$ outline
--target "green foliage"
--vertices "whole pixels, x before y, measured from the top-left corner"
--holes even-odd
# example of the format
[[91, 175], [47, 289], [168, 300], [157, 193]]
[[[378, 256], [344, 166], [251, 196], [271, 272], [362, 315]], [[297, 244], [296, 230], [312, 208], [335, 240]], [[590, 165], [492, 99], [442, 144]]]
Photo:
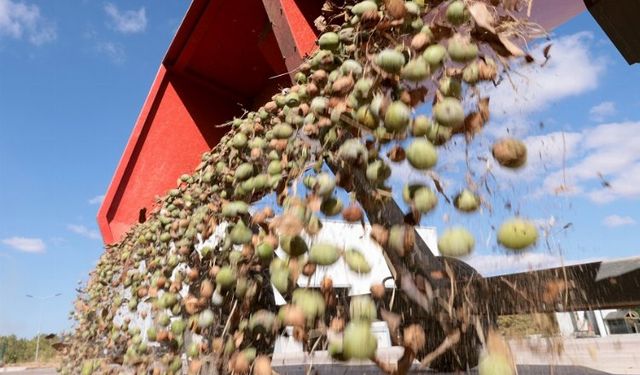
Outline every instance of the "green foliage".
[[[35, 358], [36, 344], [37, 337], [30, 339], [18, 338], [14, 335], [8, 336], [0, 336], [0, 362], [7, 364], [28, 362], [32, 362]], [[40, 362], [48, 361], [54, 358], [58, 352], [51, 346], [52, 342], [48, 340], [42, 335], [40, 339], [39, 358]]]
[[517, 315], [506, 315], [498, 317], [498, 327], [501, 334], [507, 337], [524, 337], [530, 335], [534, 335], [538, 334], [546, 337], [556, 335], [559, 331], [559, 329], [554, 314], [519, 314]]

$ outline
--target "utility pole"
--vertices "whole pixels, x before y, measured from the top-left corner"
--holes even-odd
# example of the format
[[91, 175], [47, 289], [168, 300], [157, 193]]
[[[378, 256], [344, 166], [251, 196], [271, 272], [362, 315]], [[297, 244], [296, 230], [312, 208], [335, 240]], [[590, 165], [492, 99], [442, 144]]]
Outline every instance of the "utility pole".
[[26, 297], [38, 300], [38, 323], [37, 336], [35, 356], [35, 362], [38, 363], [39, 351], [39, 343], [41, 334], [42, 312], [42, 301], [57, 297], [62, 295], [62, 293], [58, 293], [48, 296], [36, 296], [29, 294], [26, 295]]

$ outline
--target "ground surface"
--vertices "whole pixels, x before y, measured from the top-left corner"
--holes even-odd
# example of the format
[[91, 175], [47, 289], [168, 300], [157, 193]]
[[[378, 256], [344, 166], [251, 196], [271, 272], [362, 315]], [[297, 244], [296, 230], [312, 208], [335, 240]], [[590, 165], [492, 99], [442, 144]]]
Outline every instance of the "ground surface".
[[0, 374], [2, 374], [6, 372], [8, 374], [15, 374], [36, 375], [51, 375], [56, 374], [56, 372], [54, 368], [35, 369], [13, 368], [8, 368], [10, 369], [0, 369]]
[[[554, 356], [549, 353], [549, 348], [555, 347], [549, 341], [544, 339], [514, 340], [510, 343], [518, 364], [518, 375], [583, 375], [626, 374], [640, 375], [640, 334], [635, 335], [619, 335], [602, 338], [566, 339], [562, 340], [563, 350], [561, 355]], [[319, 352], [313, 359], [313, 374], [344, 375], [379, 374], [376, 367], [372, 365], [356, 365], [333, 363]], [[307, 374], [308, 367], [299, 364], [301, 359], [298, 355], [281, 356], [274, 359], [274, 363], [280, 375], [303, 375]], [[55, 369], [35, 369], [13, 368], [12, 370], [0, 369], [0, 374], [49, 375], [55, 374]], [[438, 373], [424, 370], [413, 372], [417, 374], [425, 374], [434, 375]], [[470, 374], [478, 374], [475, 370]]]
[[555, 364], [567, 366], [581, 366], [615, 374], [640, 374], [640, 334], [629, 334], [625, 335], [615, 335], [602, 338], [592, 338], [566, 339], [562, 340], [562, 355], [554, 356], [547, 350], [552, 346], [548, 340], [534, 340], [510, 341], [511, 347], [515, 354], [517, 363], [532, 365]]
[[[553, 373], [548, 366], [530, 366], [524, 365], [518, 367], [519, 373], [521, 375], [547, 374], [560, 375], [579, 375], [583, 374], [588, 375], [592, 375], [607, 374], [607, 373], [584, 368], [575, 366], [563, 366], [555, 367]], [[28, 375], [51, 375], [56, 374], [55, 369], [30, 369], [32, 370], [27, 370], [7, 372], [7, 374]], [[333, 370], [339, 370], [333, 373], [336, 374], [365, 374], [370, 372], [361, 369], [350, 371], [341, 371], [336, 368]], [[281, 375], [290, 374], [305, 374], [304, 369], [296, 370], [292, 368], [285, 372], [280, 372]], [[424, 374], [437, 374], [433, 372], [420, 372]], [[0, 374], [4, 371], [0, 369]], [[472, 372], [472, 374], [477, 374], [477, 372]]]
[[[543, 339], [511, 340], [510, 344], [518, 365], [518, 375], [538, 375], [547, 374], [551, 375], [606, 374], [627, 374], [640, 375], [640, 334], [636, 335], [617, 335], [603, 338], [573, 339], [566, 338], [555, 342]], [[316, 352], [314, 356], [304, 358], [301, 354], [291, 353], [275, 355], [272, 363], [280, 375], [303, 375], [307, 374], [308, 367], [299, 363], [313, 364], [314, 374], [321, 375], [338, 375], [381, 374], [371, 362], [358, 365], [338, 363], [332, 361], [325, 352]], [[396, 358], [400, 356], [401, 348], [388, 348], [377, 354], [381, 357]], [[552, 348], [559, 348], [557, 343], [561, 343], [562, 353], [558, 355], [552, 354]], [[416, 374], [437, 374], [431, 371], [424, 370], [412, 372]], [[475, 370], [470, 374], [478, 374]]]
[[[609, 373], [578, 366], [562, 366], [536, 365], [518, 365], [518, 375], [608, 375]], [[338, 365], [320, 365], [313, 367], [318, 371], [311, 374], [352, 375], [375, 374], [383, 374], [374, 367], [361, 367]], [[285, 368], [276, 369], [280, 375], [307, 375], [306, 369], [301, 366], [288, 366]], [[446, 375], [443, 373], [427, 370], [416, 370], [409, 373], [419, 375]], [[472, 370], [467, 374], [478, 375], [477, 370]], [[453, 373], [447, 373], [447, 375], [453, 375]], [[330, 369], [326, 367], [324, 366], [330, 366]]]

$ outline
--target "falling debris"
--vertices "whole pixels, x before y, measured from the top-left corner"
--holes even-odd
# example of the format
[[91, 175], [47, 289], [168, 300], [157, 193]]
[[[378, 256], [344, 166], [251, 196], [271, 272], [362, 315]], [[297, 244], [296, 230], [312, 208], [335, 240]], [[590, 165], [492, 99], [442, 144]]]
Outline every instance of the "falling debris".
[[[275, 94], [265, 105], [227, 123], [229, 131], [212, 150], [204, 154], [194, 173], [183, 175], [152, 212], [141, 212], [139, 223], [117, 244], [107, 247], [74, 305], [75, 333], [58, 345], [65, 354], [61, 373], [198, 373], [272, 374], [270, 357], [276, 340], [286, 327], [307, 352], [323, 347], [337, 360], [372, 359], [384, 372], [405, 373], [415, 359], [436, 369], [465, 370], [478, 364], [479, 344], [475, 333], [488, 329], [477, 322], [482, 304], [472, 304], [473, 292], [455, 289], [455, 266], [437, 271], [412, 263], [419, 240], [412, 225], [438, 205], [438, 195], [427, 185], [406, 185], [405, 201], [411, 206], [411, 216], [384, 216], [393, 190], [387, 183], [393, 169], [406, 159], [412, 168], [431, 177], [438, 193], [450, 204], [446, 188], [432, 169], [439, 164], [439, 149], [459, 137], [470, 143], [489, 121], [489, 97], [466, 95], [483, 91], [483, 82], [498, 84], [509, 59], [529, 56], [519, 43], [526, 36], [524, 22], [509, 11], [526, 5], [526, 1], [435, 1], [373, 0], [337, 2], [327, 0], [314, 23], [321, 33], [317, 49], [294, 73], [292, 86]], [[384, 280], [376, 280], [371, 297], [348, 298], [334, 287], [332, 279], [325, 276], [319, 289], [298, 286], [299, 276], [312, 277], [318, 269], [342, 262], [355, 274], [368, 275], [373, 269], [365, 252], [316, 240], [324, 219], [340, 215], [350, 223], [364, 223], [365, 215], [373, 225], [369, 235], [381, 246], [399, 289], [386, 294]], [[370, 325], [379, 316], [388, 323], [394, 342], [404, 347], [406, 353], [395, 368], [375, 357], [377, 342]], [[537, 240], [536, 227], [520, 217], [501, 226], [497, 240], [508, 248], [522, 251]], [[471, 232], [456, 225], [441, 237], [443, 254], [454, 257], [470, 255], [476, 243]], [[508, 139], [494, 146], [493, 155], [501, 166], [519, 168], [526, 162], [526, 147], [520, 140]], [[490, 347], [481, 361], [480, 373], [489, 373], [495, 368], [511, 371], [510, 356]], [[453, 201], [458, 210], [471, 214], [479, 211], [481, 200], [473, 188], [462, 190]], [[272, 206], [251, 214], [251, 204], [274, 193]], [[418, 104], [433, 102], [432, 114], [415, 114]], [[416, 323], [424, 313], [434, 318], [428, 329]], [[353, 202], [342, 202], [337, 188], [351, 192]], [[382, 145], [393, 144], [385, 159]], [[286, 302], [277, 307], [275, 293]], [[435, 282], [449, 286], [435, 291]], [[543, 52], [549, 60], [549, 44]]]

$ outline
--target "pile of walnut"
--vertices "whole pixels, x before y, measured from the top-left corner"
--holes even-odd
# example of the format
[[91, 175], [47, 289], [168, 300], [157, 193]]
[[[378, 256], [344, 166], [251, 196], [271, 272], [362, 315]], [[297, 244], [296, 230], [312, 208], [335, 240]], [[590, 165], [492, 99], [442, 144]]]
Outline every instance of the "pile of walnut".
[[[325, 160], [361, 169], [383, 199], [394, 188], [385, 184], [394, 165], [406, 159], [413, 169], [426, 172], [438, 164], [438, 148], [458, 135], [470, 142], [489, 120], [488, 98], [480, 95], [483, 82], [495, 82], [511, 58], [525, 55], [513, 41], [524, 32], [516, 1], [439, 1], [367, 0], [338, 7], [329, 0], [323, 8], [330, 14], [316, 22], [321, 31], [317, 50], [295, 73], [293, 86], [277, 94], [261, 108], [229, 123], [231, 129], [215, 148], [204, 155], [194, 174], [181, 176], [177, 187], [169, 192], [148, 221], [133, 228], [119, 244], [107, 248], [77, 301], [73, 316], [77, 321], [74, 335], [68, 338], [61, 373], [178, 373], [185, 370], [194, 375], [214, 367], [222, 373], [271, 375], [271, 355], [276, 337], [287, 327], [293, 327], [292, 336], [303, 343], [306, 350], [325, 349], [337, 360], [375, 359], [377, 342], [371, 331], [371, 321], [378, 319], [379, 302], [386, 297], [382, 284], [373, 285], [371, 295], [355, 297], [346, 302], [338, 299], [330, 278], [324, 278], [320, 289], [297, 287], [298, 275], [312, 275], [318, 266], [331, 265], [341, 257], [353, 272], [370, 273], [366, 254], [357, 249], [342, 249], [315, 239], [324, 218], [340, 215], [347, 222], [362, 222], [364, 213], [356, 201], [344, 202], [336, 196], [337, 177], [322, 170]], [[517, 252], [536, 243], [537, 231], [531, 221], [516, 217], [505, 222], [497, 231], [498, 243]], [[453, 227], [440, 234], [439, 251], [446, 256], [465, 256], [474, 249], [474, 236], [463, 227]], [[491, 150], [499, 166], [516, 169], [526, 162], [526, 146], [517, 139], [500, 139]], [[406, 184], [402, 196], [416, 214], [426, 214], [438, 205], [438, 195], [427, 185]], [[401, 346], [413, 353], [420, 353], [430, 336], [419, 324], [400, 324]], [[488, 350], [479, 369], [484, 374], [512, 373], [512, 366], [504, 350]], [[407, 240], [403, 226], [387, 228], [374, 226], [373, 239], [404, 252]], [[459, 192], [453, 202], [458, 211], [473, 213], [483, 204], [480, 195], [471, 187]], [[251, 204], [275, 191], [273, 206], [250, 214]], [[432, 116], [414, 115], [415, 106], [433, 100]], [[288, 304], [276, 307], [271, 285], [283, 295]], [[394, 147], [386, 158], [380, 150], [390, 144]], [[284, 258], [273, 255], [278, 246], [288, 255]], [[382, 371], [397, 371], [381, 364]]]

